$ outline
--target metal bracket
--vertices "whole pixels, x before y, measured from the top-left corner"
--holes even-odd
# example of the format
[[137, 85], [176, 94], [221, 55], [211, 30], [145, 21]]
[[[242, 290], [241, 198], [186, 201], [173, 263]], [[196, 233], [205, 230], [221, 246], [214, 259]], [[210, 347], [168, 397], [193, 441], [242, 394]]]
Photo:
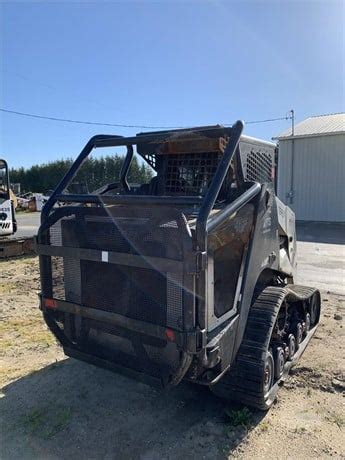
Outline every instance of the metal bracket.
[[191, 257], [188, 257], [185, 267], [186, 267], [186, 273], [190, 275], [194, 275], [199, 274], [199, 273], [207, 268], [207, 253], [205, 250], [204, 252], [199, 251], [193, 253], [195, 254], [191, 254]]
[[190, 353], [194, 354], [198, 352], [206, 347], [207, 340], [206, 329], [202, 330], [198, 329], [190, 332], [184, 332], [179, 335], [182, 339], [184, 343], [183, 344], [183, 349]]
[[196, 255], [196, 265], [197, 273], [206, 269], [207, 267], [207, 252], [205, 251], [201, 252], [200, 250]]

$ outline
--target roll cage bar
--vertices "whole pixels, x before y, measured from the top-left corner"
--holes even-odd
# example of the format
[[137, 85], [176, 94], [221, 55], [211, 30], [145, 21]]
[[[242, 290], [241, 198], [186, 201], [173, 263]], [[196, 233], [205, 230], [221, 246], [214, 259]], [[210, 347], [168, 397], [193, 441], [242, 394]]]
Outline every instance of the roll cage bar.
[[210, 137], [228, 136], [229, 140], [211, 183], [204, 197], [198, 196], [184, 196], [180, 197], [164, 196], [117, 195], [101, 197], [104, 203], [119, 204], [164, 205], [171, 204], [201, 204], [196, 221], [196, 234], [197, 246], [200, 251], [205, 251], [207, 234], [222, 222], [224, 218], [234, 213], [258, 194], [261, 188], [260, 183], [252, 183], [251, 187], [218, 213], [214, 218], [208, 219], [222, 186], [232, 159], [236, 155], [236, 162], [238, 169], [239, 181], [244, 183], [242, 164], [239, 146], [239, 142], [245, 125], [242, 121], [238, 121], [228, 128], [222, 126], [164, 131], [154, 133], [142, 134], [131, 137], [126, 137], [115, 135], [96, 135], [90, 139], [50, 197], [44, 207], [41, 214], [41, 223], [45, 221], [54, 205], [58, 201], [86, 203], [100, 203], [100, 197], [96, 194], [83, 195], [63, 194], [63, 192], [68, 186], [86, 159], [94, 148], [127, 146], [127, 153], [120, 174], [120, 183], [124, 191], [129, 192], [130, 188], [127, 179], [128, 173], [133, 156], [133, 145], [149, 143], [160, 143], [166, 141], [172, 136], [176, 136], [177, 132], [196, 133]]

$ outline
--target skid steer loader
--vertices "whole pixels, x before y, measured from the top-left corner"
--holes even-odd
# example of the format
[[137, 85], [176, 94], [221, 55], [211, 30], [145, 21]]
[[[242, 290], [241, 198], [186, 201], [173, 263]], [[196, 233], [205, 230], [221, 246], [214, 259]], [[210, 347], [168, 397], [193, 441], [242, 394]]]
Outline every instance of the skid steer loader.
[[[40, 306], [47, 324], [62, 346], [66, 355], [113, 370], [146, 382], [169, 387], [185, 380], [208, 386], [219, 396], [265, 410], [272, 405], [279, 385], [286, 377], [290, 368], [302, 354], [318, 325], [320, 313], [320, 295], [317, 289], [294, 285], [296, 247], [294, 213], [275, 196], [275, 145], [242, 135], [243, 123], [238, 121], [230, 128], [215, 126], [137, 134], [134, 138], [99, 134], [89, 141], [45, 205], [36, 244], [40, 260], [41, 282]], [[82, 164], [94, 148], [126, 146], [127, 150], [118, 182], [110, 183], [93, 193], [78, 194], [68, 193], [68, 187]], [[157, 173], [150, 183], [132, 188], [126, 179], [135, 150]], [[57, 202], [66, 204], [56, 208]]]
[[[0, 158], [0, 238], [7, 237], [14, 234], [17, 230], [17, 226], [15, 214], [15, 209], [14, 202], [15, 198], [11, 191], [10, 186], [8, 166], [6, 161]], [[12, 198], [14, 197], [14, 201]]]

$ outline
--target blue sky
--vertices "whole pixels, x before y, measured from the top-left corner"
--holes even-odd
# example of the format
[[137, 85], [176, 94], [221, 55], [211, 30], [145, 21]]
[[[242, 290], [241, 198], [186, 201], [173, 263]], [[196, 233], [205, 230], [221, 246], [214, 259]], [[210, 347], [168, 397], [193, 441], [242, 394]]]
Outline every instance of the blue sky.
[[[1, 69], [0, 108], [63, 118], [129, 124], [185, 126], [232, 122], [237, 119], [254, 120], [285, 116], [289, 109], [295, 108], [297, 121], [312, 115], [344, 111], [345, 102], [344, 91], [344, 16], [345, 2], [336, 0], [314, 1], [224, 1], [211, 0], [194, 2], [161, 1], [93, 2], [1, 2], [0, 7]], [[129, 135], [141, 130], [59, 123], [0, 113], [0, 155], [8, 159], [11, 166], [27, 166], [64, 157], [75, 157], [89, 138], [96, 133], [115, 133]], [[290, 125], [288, 121], [247, 125], [246, 134], [269, 139]]]

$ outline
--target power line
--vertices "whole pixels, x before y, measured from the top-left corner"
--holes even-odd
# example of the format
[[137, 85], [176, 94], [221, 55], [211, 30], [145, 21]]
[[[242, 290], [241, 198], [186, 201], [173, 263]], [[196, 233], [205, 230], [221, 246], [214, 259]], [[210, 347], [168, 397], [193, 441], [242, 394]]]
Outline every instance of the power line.
[[110, 126], [117, 127], [134, 128], [149, 129], [178, 129], [183, 127], [161, 126], [155, 126], [133, 125], [120, 124], [110, 123], [104, 123], [100, 122], [86, 121], [67, 119], [39, 115], [35, 114], [27, 113], [0, 108], [1, 112], [9, 113], [17, 115], [29, 117], [33, 118], [44, 119], [52, 121], [71, 123], [83, 124], [92, 125]]
[[[90, 125], [107, 126], [127, 128], [152, 129], [183, 129], [188, 127], [182, 126], [157, 126], [139, 125], [129, 124], [107, 123], [88, 121], [77, 120], [60, 118], [40, 115], [11, 110], [0, 108], [1, 112], [13, 114], [15, 115], [33, 118], [60, 122], [82, 124]], [[247, 124], [254, 124], [270, 122], [285, 120], [291, 119], [291, 116], [284, 116], [286, 117], [281, 117], [269, 119], [249, 121], [244, 122]], [[224, 126], [232, 126], [228, 124], [224, 124]]]
[[287, 116], [283, 117], [268, 119], [261, 120], [249, 121], [244, 122], [247, 124], [254, 124], [270, 122], [285, 120], [287, 120], [291, 119], [291, 116]]

